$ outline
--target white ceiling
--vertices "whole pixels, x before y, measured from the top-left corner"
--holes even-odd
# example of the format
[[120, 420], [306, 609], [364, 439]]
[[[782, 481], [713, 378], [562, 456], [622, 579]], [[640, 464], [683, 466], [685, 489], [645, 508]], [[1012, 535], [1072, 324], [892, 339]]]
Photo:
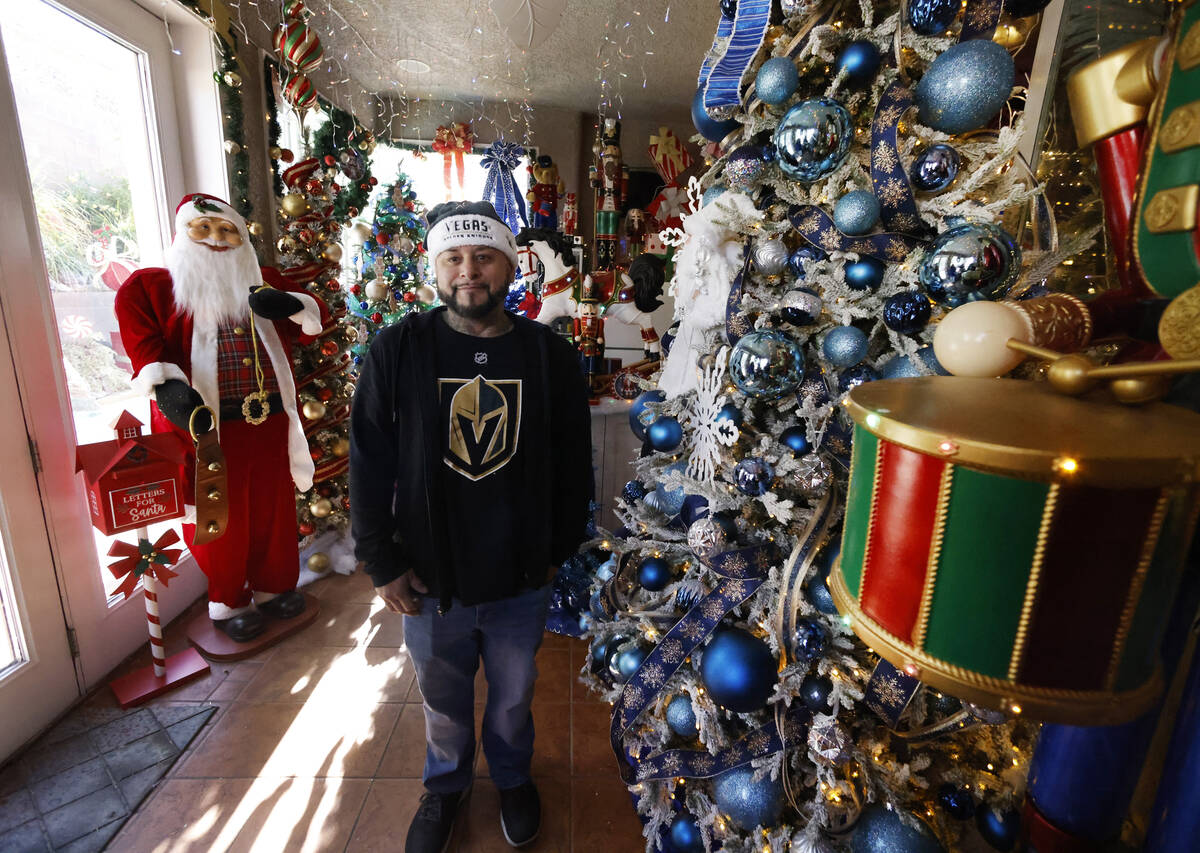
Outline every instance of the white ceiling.
[[[612, 105], [605, 113], [630, 118], [652, 119], [687, 113], [701, 60], [709, 47], [720, 15], [718, 0], [565, 0], [565, 9], [556, 27], [539, 47], [525, 52], [506, 38], [486, 0], [306, 0], [313, 26], [325, 47], [326, 67], [340, 84], [396, 101], [405, 100], [520, 102], [587, 112], [596, 111], [605, 95]], [[277, 0], [233, 0], [234, 14], [273, 28], [281, 17]], [[416, 74], [401, 71], [397, 61], [415, 58], [431, 65], [430, 73]]]

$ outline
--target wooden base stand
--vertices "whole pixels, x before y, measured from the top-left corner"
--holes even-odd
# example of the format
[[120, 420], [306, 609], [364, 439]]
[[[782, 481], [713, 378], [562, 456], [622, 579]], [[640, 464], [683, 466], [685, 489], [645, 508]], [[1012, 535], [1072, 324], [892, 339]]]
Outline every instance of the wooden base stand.
[[153, 666], [147, 666], [110, 682], [110, 686], [120, 706], [124, 709], [138, 705], [209, 672], [209, 664], [193, 648], [167, 657], [165, 661], [166, 674], [162, 677], [155, 676]]
[[290, 636], [313, 622], [319, 614], [320, 607], [318, 598], [303, 592], [307, 606], [302, 613], [290, 619], [283, 620], [268, 618], [266, 630], [262, 634], [250, 641], [241, 643], [235, 641], [214, 625], [206, 613], [201, 613], [188, 624], [187, 633], [189, 642], [209, 660], [232, 661], [248, 658]]

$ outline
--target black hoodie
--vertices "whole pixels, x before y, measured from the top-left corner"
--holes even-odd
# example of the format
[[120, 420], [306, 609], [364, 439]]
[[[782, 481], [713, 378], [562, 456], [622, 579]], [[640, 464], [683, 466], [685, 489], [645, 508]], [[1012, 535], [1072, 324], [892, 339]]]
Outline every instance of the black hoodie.
[[[448, 537], [467, 531], [451, 531], [445, 519], [435, 362], [434, 327], [445, 307], [426, 312], [414, 313], [376, 335], [364, 360], [353, 402], [351, 418], [350, 481], [351, 515], [356, 557], [362, 561], [375, 586], [386, 584], [411, 569], [439, 599], [441, 611], [448, 609], [454, 588]], [[549, 571], [575, 552], [585, 537], [593, 485], [587, 388], [579, 366], [578, 353], [547, 326], [510, 314], [529, 368], [528, 393], [540, 395], [540, 418], [522, 425], [524, 490], [514, 497], [525, 511], [525, 526], [517, 538], [527, 587], [540, 587], [549, 580]]]

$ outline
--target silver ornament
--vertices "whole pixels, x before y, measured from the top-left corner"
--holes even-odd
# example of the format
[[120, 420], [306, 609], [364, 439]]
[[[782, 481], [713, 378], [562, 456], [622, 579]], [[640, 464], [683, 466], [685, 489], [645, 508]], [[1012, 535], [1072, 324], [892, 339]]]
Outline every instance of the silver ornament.
[[815, 323], [823, 308], [823, 301], [820, 296], [808, 289], [796, 289], [786, 292], [781, 300], [782, 314], [785, 321], [793, 325], [805, 326]]
[[766, 165], [760, 146], [746, 145], [734, 150], [730, 155], [724, 167], [723, 173], [725, 180], [729, 187], [735, 190], [744, 192], [749, 191], [764, 173]]
[[707, 560], [726, 549], [728, 538], [725, 528], [710, 515], [693, 522], [688, 529], [687, 539], [689, 548], [697, 557], [703, 560]]
[[919, 280], [929, 297], [939, 303], [953, 308], [970, 301], [999, 298], [1005, 295], [1019, 277], [1022, 254], [1014, 239], [998, 226], [986, 223], [966, 223], [952, 228], [940, 235], [922, 261], [919, 270]]
[[819, 718], [810, 727], [808, 742], [810, 752], [825, 762], [832, 764], [840, 764], [849, 759], [849, 737], [844, 728], [833, 718]]
[[797, 481], [801, 489], [807, 492], [819, 494], [827, 489], [832, 477], [829, 466], [819, 454], [811, 453], [799, 460], [793, 475]]
[[753, 250], [753, 261], [757, 270], [762, 274], [769, 276], [778, 275], [786, 267], [789, 255], [788, 249], [781, 239], [769, 239], [758, 243]]

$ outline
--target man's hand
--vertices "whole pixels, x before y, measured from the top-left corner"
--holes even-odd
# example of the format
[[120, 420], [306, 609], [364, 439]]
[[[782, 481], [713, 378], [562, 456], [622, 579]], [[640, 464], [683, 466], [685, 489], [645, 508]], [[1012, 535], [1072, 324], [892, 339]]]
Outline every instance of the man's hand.
[[376, 592], [385, 602], [389, 610], [407, 615], [417, 615], [420, 611], [420, 602], [415, 593], [428, 593], [428, 589], [420, 579], [410, 570], [394, 580], [382, 586], [376, 588]]

